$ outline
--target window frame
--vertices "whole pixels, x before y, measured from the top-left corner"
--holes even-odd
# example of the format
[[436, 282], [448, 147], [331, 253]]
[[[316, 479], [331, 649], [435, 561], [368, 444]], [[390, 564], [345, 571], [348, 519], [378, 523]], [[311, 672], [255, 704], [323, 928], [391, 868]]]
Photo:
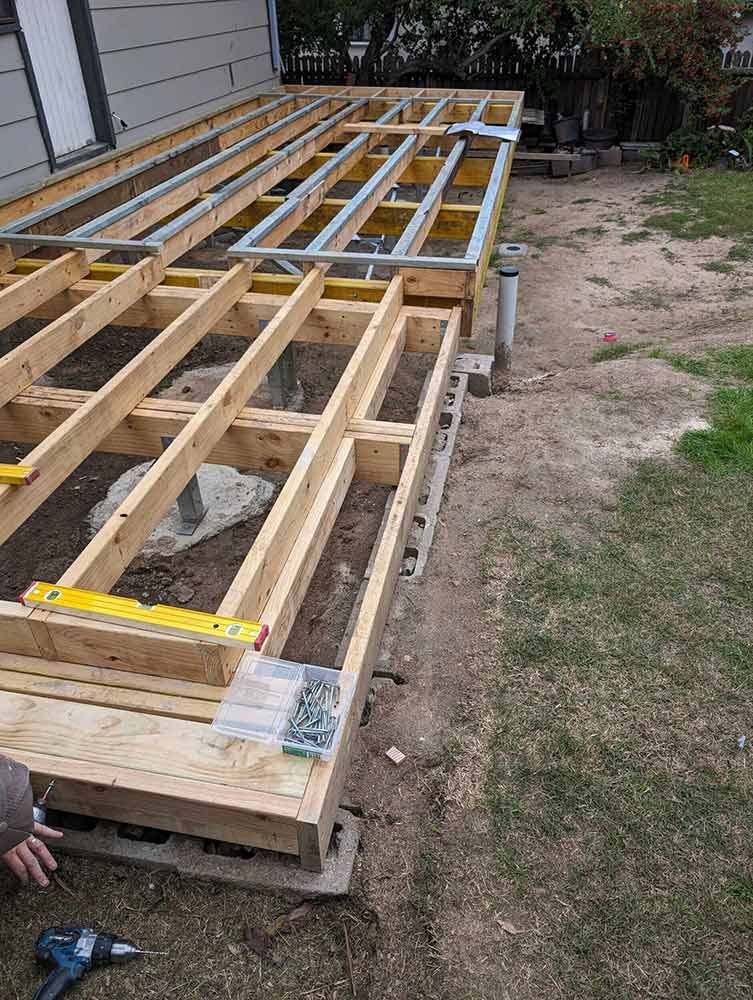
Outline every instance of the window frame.
[[80, 162], [98, 156], [117, 145], [113, 122], [88, 0], [67, 0], [67, 3], [96, 137], [97, 142], [59, 158], [55, 152], [24, 32], [19, 19], [15, 0], [5, 0], [12, 12], [13, 20], [0, 21], [0, 34], [16, 33], [29, 88], [35, 108], [37, 120], [47, 154], [51, 172], [60, 171]]

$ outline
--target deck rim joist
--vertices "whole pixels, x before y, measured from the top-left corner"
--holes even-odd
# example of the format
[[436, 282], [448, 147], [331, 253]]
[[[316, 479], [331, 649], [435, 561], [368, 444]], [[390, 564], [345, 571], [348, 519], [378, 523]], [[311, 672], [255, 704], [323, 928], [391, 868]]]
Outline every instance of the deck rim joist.
[[[443, 208], [444, 196], [464, 161], [467, 140], [454, 141], [447, 157], [437, 157], [424, 197], [395, 211], [386, 199], [443, 121], [491, 114], [517, 125], [523, 109], [521, 93], [357, 88], [284, 88], [249, 101], [154, 142], [156, 167], [177, 163], [176, 173], [133, 195], [77, 225], [55, 258], [18, 261], [7, 234], [57, 220], [53, 184], [32, 195], [16, 226], [0, 204], [0, 330], [25, 316], [42, 318], [44, 327], [0, 358], [0, 438], [34, 445], [26, 459], [40, 474], [24, 488], [0, 484], [0, 545], [96, 450], [148, 455], [155, 463], [59, 579], [61, 585], [107, 592], [115, 585], [156, 525], [203, 461], [258, 466], [288, 473], [281, 491], [217, 611], [224, 616], [262, 620], [272, 628], [263, 652], [280, 655], [350, 485], [356, 476], [397, 488], [343, 670], [355, 673], [358, 693], [345, 722], [346, 737], [331, 763], [301, 761], [218, 744], [205, 726], [241, 656], [237, 649], [0, 602], [0, 749], [28, 761], [38, 782], [57, 775], [61, 807], [115, 819], [152, 816], [152, 825], [296, 853], [308, 868], [322, 867], [353, 733], [378, 648], [459, 337], [468, 329], [499, 216], [514, 147], [501, 144], [488, 165], [490, 183], [468, 229], [468, 250], [455, 274], [447, 258], [417, 258]], [[245, 402], [294, 340], [349, 345], [353, 352], [323, 412], [318, 416], [249, 410]], [[32, 385], [109, 325], [152, 327], [157, 335], [96, 392]], [[217, 332], [245, 338], [244, 352], [209, 398], [198, 406], [148, 395], [205, 335]], [[381, 220], [407, 219], [392, 251], [390, 280], [352, 282], [353, 303], [327, 297], [338, 281], [326, 273], [377, 211]], [[376, 419], [404, 351], [423, 351], [436, 355], [429, 388], [414, 424], [392, 424]], [[304, 273], [280, 295], [258, 289], [277, 286], [245, 252], [261, 237], [273, 253], [317, 211], [326, 211], [321, 231], [310, 240]], [[261, 211], [223, 270], [194, 281], [179, 259], [222, 226], [245, 224], [246, 212], [263, 198]], [[143, 180], [155, 165], [144, 145], [79, 172], [95, 178], [97, 199], [126, 180]], [[74, 172], [61, 180], [65, 212], [82, 212], [89, 200]], [[350, 200], [330, 199], [332, 186], [364, 167], [363, 185]], [[147, 255], [114, 269], [103, 260], [112, 245], [135, 247]], [[177, 764], [161, 770], [149, 740], [174, 740]], [[213, 142], [217, 149], [201, 163], [179, 169], [181, 156]], [[400, 143], [386, 155], [373, 152], [388, 131], [398, 127]], [[299, 181], [282, 200], [269, 194], [289, 176]], [[49, 733], [34, 720], [49, 717]]]

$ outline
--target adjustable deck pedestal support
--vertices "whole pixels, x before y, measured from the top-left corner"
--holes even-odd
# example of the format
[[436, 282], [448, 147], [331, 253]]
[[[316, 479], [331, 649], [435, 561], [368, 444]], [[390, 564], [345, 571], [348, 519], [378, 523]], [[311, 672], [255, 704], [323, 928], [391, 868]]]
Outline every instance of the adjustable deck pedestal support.
[[[178, 496], [176, 501], [182, 524], [176, 529], [178, 534], [190, 536], [194, 533], [206, 514], [207, 510], [202, 497], [197, 475], [195, 473], [188, 483]], [[164, 450], [168, 447], [175, 438], [164, 435], [161, 439]]]

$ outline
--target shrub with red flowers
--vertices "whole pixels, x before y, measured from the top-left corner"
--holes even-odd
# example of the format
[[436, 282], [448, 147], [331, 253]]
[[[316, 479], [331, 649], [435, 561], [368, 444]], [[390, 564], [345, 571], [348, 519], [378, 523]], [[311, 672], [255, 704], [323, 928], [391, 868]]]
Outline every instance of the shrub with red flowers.
[[614, 56], [621, 71], [638, 79], [654, 78], [666, 81], [688, 98], [694, 112], [714, 119], [721, 113], [735, 85], [729, 74], [722, 71], [720, 49], [737, 43], [740, 35], [740, 15], [745, 5], [742, 0], [613, 0], [581, 0], [580, 22], [590, 45], [609, 50]]

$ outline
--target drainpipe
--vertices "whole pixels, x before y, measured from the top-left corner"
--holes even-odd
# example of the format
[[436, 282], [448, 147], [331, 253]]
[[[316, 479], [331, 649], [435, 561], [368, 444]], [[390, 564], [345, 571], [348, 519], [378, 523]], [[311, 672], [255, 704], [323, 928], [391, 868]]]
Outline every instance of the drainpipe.
[[497, 320], [495, 342], [495, 367], [500, 370], [510, 371], [512, 364], [512, 347], [515, 329], [519, 270], [516, 266], [509, 265], [499, 268], [498, 272], [499, 278]]

